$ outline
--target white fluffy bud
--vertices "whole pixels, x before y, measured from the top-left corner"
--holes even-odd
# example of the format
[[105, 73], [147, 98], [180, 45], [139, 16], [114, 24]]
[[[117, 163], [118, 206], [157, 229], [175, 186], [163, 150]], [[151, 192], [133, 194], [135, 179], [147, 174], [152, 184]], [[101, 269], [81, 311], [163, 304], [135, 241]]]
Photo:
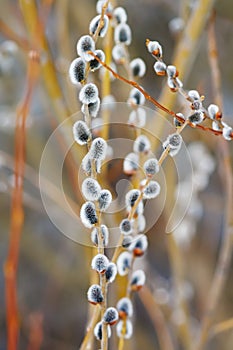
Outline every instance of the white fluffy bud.
[[71, 64], [69, 70], [69, 76], [72, 83], [76, 85], [82, 82], [85, 78], [85, 66], [86, 66], [85, 62], [81, 57], [74, 59]]
[[79, 96], [79, 100], [84, 104], [88, 105], [88, 104], [96, 102], [98, 98], [98, 89], [96, 85], [92, 83], [87, 83], [89, 84], [84, 85], [80, 91]]
[[117, 44], [122, 43], [126, 45], [130, 45], [132, 40], [132, 37], [131, 30], [128, 24], [124, 23], [120, 23], [122, 24], [117, 25], [114, 32], [114, 39], [116, 43]]
[[98, 199], [100, 194], [101, 188], [99, 184], [96, 179], [91, 178], [87, 178], [83, 181], [82, 186], [82, 192], [86, 200], [94, 201]]
[[154, 175], [159, 172], [160, 167], [157, 159], [156, 158], [153, 158], [149, 159], [144, 163], [143, 168], [146, 174], [146, 176], [150, 177]]
[[101, 254], [97, 254], [92, 260], [91, 266], [93, 270], [95, 270], [100, 274], [104, 274], [107, 269], [109, 262], [108, 258], [105, 255]]
[[98, 199], [99, 207], [100, 211], [106, 211], [110, 205], [112, 201], [112, 196], [110, 191], [106, 189], [104, 189], [100, 191], [100, 194]]
[[119, 275], [122, 276], [126, 275], [131, 267], [132, 261], [132, 254], [131, 254], [128, 252], [124, 252], [120, 254], [117, 260], [117, 266]]
[[90, 131], [87, 125], [84, 121], [77, 121], [73, 126], [73, 133], [74, 139], [78, 144], [82, 145], [86, 144], [89, 139], [90, 139], [91, 135]]
[[96, 213], [96, 209], [94, 203], [90, 202], [85, 202], [82, 206], [80, 212], [80, 218], [82, 222], [85, 227], [90, 228], [95, 224], [98, 222], [97, 214]]
[[80, 38], [77, 44], [77, 51], [78, 55], [86, 61], [91, 61], [93, 58], [93, 56], [88, 53], [88, 51], [92, 51], [92, 53], [95, 49], [95, 43], [91, 36], [87, 35], [85, 35]]
[[[89, 29], [90, 35], [94, 35], [95, 34], [98, 27], [100, 21], [101, 15], [98, 15], [94, 17], [90, 23]], [[103, 25], [98, 34], [100, 37], [104, 37], [106, 34], [108, 29], [109, 21], [109, 20], [107, 15], [104, 15], [103, 20]]]

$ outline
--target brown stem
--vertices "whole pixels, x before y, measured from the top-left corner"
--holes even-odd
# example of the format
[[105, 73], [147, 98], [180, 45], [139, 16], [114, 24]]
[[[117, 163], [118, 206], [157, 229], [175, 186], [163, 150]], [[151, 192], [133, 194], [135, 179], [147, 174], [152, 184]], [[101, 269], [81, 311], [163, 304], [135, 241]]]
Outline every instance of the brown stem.
[[30, 52], [28, 65], [27, 80], [27, 87], [26, 94], [21, 104], [18, 109], [17, 114], [15, 136], [15, 155], [14, 178], [14, 185], [12, 197], [11, 210], [10, 237], [8, 255], [4, 266], [5, 282], [6, 307], [7, 327], [7, 344], [8, 350], [16, 350], [18, 345], [19, 329], [18, 309], [17, 298], [17, 285], [16, 276], [18, 268], [18, 263], [20, 240], [24, 220], [23, 199], [23, 182], [24, 178], [25, 156], [26, 128], [26, 121], [30, 106], [33, 90], [39, 74], [39, 64], [38, 55], [34, 52]]

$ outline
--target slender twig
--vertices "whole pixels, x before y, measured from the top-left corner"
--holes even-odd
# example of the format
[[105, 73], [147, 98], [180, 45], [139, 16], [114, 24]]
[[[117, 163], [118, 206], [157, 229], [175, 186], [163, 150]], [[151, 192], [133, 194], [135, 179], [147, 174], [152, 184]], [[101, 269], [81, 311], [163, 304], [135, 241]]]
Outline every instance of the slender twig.
[[[223, 236], [217, 264], [212, 283], [209, 290], [206, 301], [206, 310], [202, 321], [200, 335], [197, 345], [195, 349], [200, 350], [204, 348], [209, 336], [210, 327], [213, 321], [214, 313], [225, 284], [225, 282], [229, 272], [232, 249], [233, 207], [233, 177], [230, 159], [230, 154], [227, 142], [222, 140], [219, 145], [219, 150], [221, 154], [220, 160], [221, 160], [221, 170], [223, 166], [224, 172], [222, 172], [223, 180], [223, 185], [225, 189], [225, 219]], [[219, 107], [222, 109], [222, 99], [220, 91], [221, 81], [221, 75], [214, 70], [219, 70], [217, 51], [216, 46], [217, 48], [213, 17], [209, 28], [209, 58], [211, 67], [213, 72], [212, 79], [212, 85], [214, 89], [214, 93], [218, 98]]]
[[30, 48], [30, 45], [28, 41], [21, 37], [16, 34], [1, 18], [0, 20], [0, 32], [8, 38], [16, 42], [18, 46], [27, 52]]
[[232, 330], [233, 328], [233, 318], [230, 318], [230, 319], [223, 321], [213, 326], [210, 330], [210, 336], [211, 338], [229, 330]]
[[160, 309], [159, 305], [157, 304], [155, 299], [148, 287], [145, 284], [141, 290], [140, 290], [138, 294], [140, 299], [146, 310], [151, 320], [156, 331], [161, 350], [174, 350], [174, 348], [169, 330], [166, 323], [163, 313]]
[[[162, 111], [175, 118], [180, 122], [183, 123], [186, 121], [182, 117], [173, 111], [169, 109], [156, 100], [156, 99], [149, 95], [149, 93], [138, 84], [134, 81], [128, 79], [116, 73], [112, 68], [102, 61], [92, 52], [90, 50], [88, 53], [94, 57], [100, 64], [111, 72], [115, 78], [120, 80], [133, 87], [139, 90], [144, 96], [147, 100]], [[213, 133], [215, 135], [222, 135], [222, 131], [217, 131], [209, 127], [203, 125], [197, 124], [199, 125], [195, 125], [189, 121], [187, 121], [187, 125], [188, 125], [193, 128], [197, 128], [206, 131]], [[230, 136], [233, 138], [233, 131]]]
[[24, 220], [23, 199], [23, 185], [24, 179], [25, 157], [26, 129], [26, 122], [31, 102], [34, 87], [37, 81], [39, 73], [39, 61], [37, 53], [31, 52], [29, 56], [27, 78], [27, 90], [22, 102], [18, 109], [17, 114], [15, 136], [15, 156], [14, 179], [14, 185], [12, 197], [11, 213], [10, 236], [9, 248], [7, 257], [4, 268], [5, 280], [6, 308], [7, 326], [8, 338], [7, 336], [8, 346], [8, 350], [16, 350], [18, 345], [19, 329], [18, 309], [17, 298], [17, 285], [16, 276], [18, 268], [19, 248], [22, 229]]

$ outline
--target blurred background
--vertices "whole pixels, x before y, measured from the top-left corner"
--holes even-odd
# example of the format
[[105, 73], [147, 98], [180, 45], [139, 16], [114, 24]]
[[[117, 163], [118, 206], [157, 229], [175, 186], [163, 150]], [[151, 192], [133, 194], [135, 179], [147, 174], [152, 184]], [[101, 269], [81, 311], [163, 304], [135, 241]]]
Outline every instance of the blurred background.
[[[77, 97], [77, 90], [69, 81], [67, 72], [71, 61], [76, 57], [76, 44], [79, 37], [88, 33], [89, 22], [96, 14], [96, 2], [92, 0], [84, 1], [42, 0], [36, 2], [38, 15], [44, 28], [61, 94], [55, 102], [48, 93], [46, 72], [41, 70], [39, 78], [34, 88], [26, 125], [26, 160], [23, 202], [25, 214], [20, 245], [19, 265], [17, 274], [20, 327], [19, 349], [26, 349], [34, 332], [42, 333], [42, 349], [77, 349], [85, 333], [88, 311], [86, 292], [89, 286], [91, 251], [88, 233], [81, 225], [77, 225], [72, 213], [65, 211], [66, 199], [75, 214], [79, 212], [79, 206], [83, 201], [78, 189], [79, 162], [82, 156], [81, 147], [70, 144], [76, 163], [69, 166], [69, 160], [64, 148], [65, 133], [57, 132], [50, 147], [46, 149], [46, 158], [39, 184], [39, 171], [41, 158], [47, 142], [52, 133], [65, 118], [73, 116], [71, 121], [81, 118], [80, 107]], [[224, 169], [220, 159], [218, 138], [209, 133], [189, 128], [184, 131], [184, 139], [192, 160], [194, 179], [193, 197], [187, 213], [180, 227], [175, 230], [174, 235], [182, 260], [183, 281], [180, 285], [182, 297], [189, 306], [193, 340], [197, 334], [200, 320], [205, 310], [207, 295], [216, 265], [224, 227], [224, 212], [225, 198], [223, 182]], [[30, 41], [29, 28], [25, 23], [25, 18], [17, 1], [9, 0], [0, 0], [0, 211], [1, 219], [0, 260], [2, 268], [0, 272], [0, 350], [7, 348], [3, 266], [7, 256], [9, 241], [11, 198], [14, 180], [14, 137], [17, 109], [23, 98], [27, 87], [27, 58], [28, 46], [36, 48], [37, 44]], [[153, 69], [154, 60], [148, 53], [145, 46], [145, 39], [157, 40], [162, 44], [164, 51], [164, 61], [169, 64], [173, 62], [174, 49], [185, 28], [186, 12], [191, 13], [199, 1], [193, 0], [154, 0], [118, 1], [117, 6], [123, 6], [128, 14], [128, 22], [132, 30], [132, 43], [129, 48], [130, 58], [142, 57], [147, 65], [146, 75], [138, 82], [154, 97], [159, 99], [166, 80], [155, 75]], [[176, 349], [183, 349], [176, 333], [183, 321], [174, 285], [173, 269], [169, 255], [169, 234], [165, 233], [170, 208], [174, 205], [177, 178], [173, 162], [169, 159], [163, 169], [166, 175], [167, 203], [158, 220], [146, 230], [149, 242], [148, 253], [137, 263], [146, 270], [147, 283], [164, 315]], [[233, 126], [232, 106], [233, 78], [232, 54], [233, 50], [233, 8], [230, 0], [222, 0], [215, 3], [215, 27], [222, 85], [224, 119]], [[207, 24], [195, 49], [184, 79], [186, 89], [196, 89], [205, 96], [205, 106], [215, 102], [208, 53]], [[150, 318], [139, 297], [135, 295], [134, 336], [126, 343], [125, 349], [160, 349], [157, 336]], [[106, 171], [109, 188], [112, 192], [117, 204], [121, 202], [124, 190], [130, 179], [122, 173], [122, 158], [107, 162]], [[232, 265], [214, 317], [214, 322], [217, 323], [233, 317], [233, 269]], [[232, 350], [233, 334], [231, 329], [211, 338], [206, 349], [219, 350]], [[182, 194], [178, 208], [179, 215], [183, 212], [192, 183], [182, 161], [179, 166], [182, 177], [180, 186]], [[115, 79], [110, 86], [117, 102], [123, 102], [127, 100], [130, 87]], [[110, 137], [133, 139], [132, 129], [123, 125], [116, 127], [112, 123], [110, 130]], [[127, 106], [112, 109], [111, 118], [122, 123], [127, 122]], [[121, 286], [122, 282], [120, 278], [110, 289], [110, 301], [113, 306], [122, 294]], [[44, 207], [39, 190], [43, 192], [52, 215], [62, 223], [63, 233], [55, 226]], [[145, 215], [148, 220], [161, 210], [161, 203], [153, 202], [147, 206]], [[67, 160], [62, 169], [62, 188], [56, 187], [59, 183], [57, 164], [62, 158]], [[147, 101], [149, 119], [156, 127], [157, 115]], [[173, 109], [178, 113], [183, 107], [184, 102], [181, 98]], [[64, 127], [71, 136], [70, 120]], [[101, 86], [101, 82], [96, 72], [94, 80]], [[43, 49], [40, 60], [47, 59]], [[229, 143], [232, 161], [233, 150], [232, 143]], [[114, 335], [110, 349], [115, 349]], [[120, 66], [118, 72], [125, 75], [124, 69]], [[117, 190], [117, 184], [123, 180], [122, 187]], [[183, 18], [185, 22], [178, 22], [176, 18]], [[155, 152], [159, 157], [161, 146]], [[112, 248], [107, 255], [112, 256]]]

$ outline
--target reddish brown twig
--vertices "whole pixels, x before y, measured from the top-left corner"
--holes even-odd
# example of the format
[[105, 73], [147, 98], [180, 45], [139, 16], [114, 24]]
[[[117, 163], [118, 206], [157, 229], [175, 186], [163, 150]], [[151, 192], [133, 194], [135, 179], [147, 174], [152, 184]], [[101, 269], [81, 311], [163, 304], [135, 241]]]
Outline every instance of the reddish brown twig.
[[26, 124], [26, 121], [30, 106], [33, 90], [39, 74], [39, 62], [38, 55], [34, 52], [30, 52], [29, 57], [27, 77], [27, 87], [25, 96], [21, 104], [18, 109], [17, 114], [15, 136], [15, 156], [14, 179], [14, 187], [12, 197], [10, 232], [10, 238], [8, 255], [4, 266], [5, 282], [6, 306], [6, 311], [8, 339], [7, 350], [13, 350], [17, 349], [19, 333], [19, 323], [17, 299], [16, 276], [18, 265], [19, 248], [21, 235], [24, 219], [24, 215], [22, 202], [23, 190], [23, 184], [25, 161]]
[[[109, 70], [116, 79], [120, 80], [133, 87], [137, 89], [143, 94], [145, 98], [158, 108], [169, 115], [177, 119], [179, 122], [184, 123], [185, 121], [184, 119], [174, 112], [174, 111], [170, 110], [163, 105], [159, 103], [156, 99], [149, 95], [150, 94], [134, 81], [128, 79], [118, 74], [109, 66], [99, 59], [93, 52], [89, 51], [89, 55], [90, 54], [104, 67]], [[222, 131], [217, 131], [209, 127], [201, 125], [195, 125], [190, 122], [186, 123], [193, 128], [197, 128], [202, 130], [211, 132], [215, 135], [222, 135]], [[231, 134], [231, 138], [233, 138], [233, 131]]]

